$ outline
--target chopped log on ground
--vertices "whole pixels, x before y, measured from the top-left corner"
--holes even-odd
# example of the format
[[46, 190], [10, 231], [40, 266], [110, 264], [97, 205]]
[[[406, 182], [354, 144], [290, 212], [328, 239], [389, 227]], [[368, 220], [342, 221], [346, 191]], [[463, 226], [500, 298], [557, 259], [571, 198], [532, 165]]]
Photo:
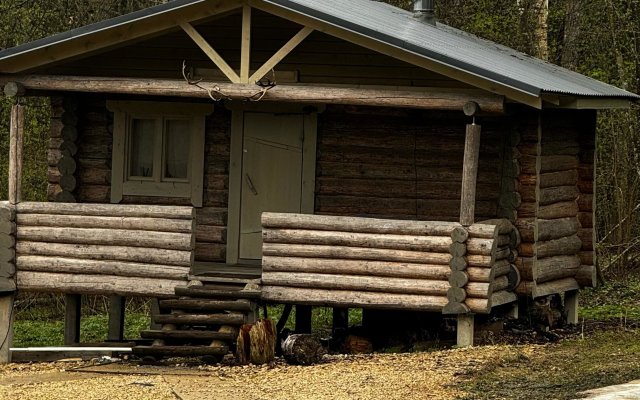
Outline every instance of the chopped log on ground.
[[322, 358], [325, 352], [318, 338], [313, 335], [307, 334], [294, 334], [287, 337], [283, 342], [281, 347], [283, 356], [289, 364], [298, 365], [312, 365], [318, 363]]
[[258, 365], [266, 364], [272, 362], [275, 358], [275, 350], [277, 334], [275, 324], [269, 319], [258, 320], [255, 324], [243, 325], [240, 329], [237, 340], [236, 347], [236, 356], [239, 363], [243, 364], [252, 363]]

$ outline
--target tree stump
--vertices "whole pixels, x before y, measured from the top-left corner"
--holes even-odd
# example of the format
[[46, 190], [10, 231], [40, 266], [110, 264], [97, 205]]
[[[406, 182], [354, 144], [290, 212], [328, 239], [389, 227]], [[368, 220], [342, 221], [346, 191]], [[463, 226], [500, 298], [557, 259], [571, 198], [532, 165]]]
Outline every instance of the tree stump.
[[239, 363], [242, 364], [252, 363], [257, 365], [269, 363], [275, 359], [276, 330], [275, 325], [271, 320], [267, 319], [257, 321], [255, 324], [247, 324], [242, 326], [238, 335], [236, 355]]
[[282, 350], [284, 358], [289, 364], [298, 365], [311, 365], [319, 362], [324, 354], [324, 350], [318, 338], [309, 334], [292, 334], [282, 344]]

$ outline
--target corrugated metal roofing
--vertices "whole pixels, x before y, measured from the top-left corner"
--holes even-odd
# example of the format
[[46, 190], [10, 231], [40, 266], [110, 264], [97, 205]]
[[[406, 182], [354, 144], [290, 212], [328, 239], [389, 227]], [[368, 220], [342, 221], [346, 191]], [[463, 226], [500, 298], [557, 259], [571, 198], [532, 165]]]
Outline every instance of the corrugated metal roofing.
[[[576, 96], [633, 99], [638, 100], [640, 96], [576, 73], [439, 23], [435, 26], [421, 22], [413, 17], [412, 13], [380, 2], [367, 0], [259, 0], [279, 7], [284, 8], [317, 20], [396, 47], [449, 67], [467, 72], [486, 80], [505, 85], [535, 96], [546, 93]], [[132, 23], [152, 16], [177, 10], [206, 0], [174, 0], [165, 4], [42, 39], [0, 52], [0, 67], [3, 60], [115, 27]]]

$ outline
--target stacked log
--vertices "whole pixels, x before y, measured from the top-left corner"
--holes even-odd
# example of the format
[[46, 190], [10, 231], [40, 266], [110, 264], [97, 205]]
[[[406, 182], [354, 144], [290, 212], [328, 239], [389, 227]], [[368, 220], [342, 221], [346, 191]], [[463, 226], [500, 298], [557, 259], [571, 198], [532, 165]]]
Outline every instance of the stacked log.
[[193, 261], [194, 247], [194, 210], [189, 207], [133, 206], [98, 204], [44, 203], [20, 203], [17, 207], [16, 259], [18, 287], [22, 290], [60, 293], [163, 297], [173, 296], [175, 287], [186, 282]]
[[582, 196], [579, 189], [580, 159], [583, 155], [578, 141], [581, 134], [576, 121], [557, 118], [550, 115], [543, 119], [542, 129], [528, 138], [526, 150], [528, 154], [525, 165], [521, 167], [520, 187], [521, 195], [528, 205], [519, 210], [516, 224], [522, 237], [523, 242], [519, 250], [520, 258], [518, 265], [524, 279], [518, 289], [518, 293], [537, 297], [574, 290], [579, 287], [576, 277], [581, 269], [582, 264], [579, 254], [584, 245], [582, 238], [591, 235], [591, 231], [584, 230], [581, 226], [579, 215]]
[[[462, 169], [461, 159], [464, 151], [464, 133], [462, 116], [444, 115], [394, 109], [329, 105], [319, 117], [315, 213], [320, 214], [382, 218], [459, 221]], [[476, 211], [480, 219], [495, 217], [499, 193], [500, 175], [498, 166], [502, 158], [502, 131], [499, 124], [486, 122], [480, 152], [480, 167], [478, 175]]]
[[[204, 190], [203, 207], [197, 209], [195, 260], [205, 262], [224, 262], [226, 258], [226, 242], [229, 154], [230, 132], [230, 112], [219, 106], [214, 113], [207, 118], [206, 131]], [[80, 116], [77, 127], [78, 134], [76, 159], [78, 164], [76, 199], [82, 203], [109, 203], [112, 174], [111, 168], [113, 135], [113, 114], [107, 110], [104, 97], [92, 95], [82, 95], [80, 107], [76, 113]], [[140, 196], [123, 196], [122, 203], [130, 204], [146, 204], [184, 206], [191, 206], [190, 199]], [[62, 126], [61, 117], [63, 110], [59, 105], [52, 121], [52, 137], [60, 138]], [[50, 168], [49, 179], [51, 184], [55, 185], [59, 184], [59, 174], [56, 169]], [[50, 151], [50, 158], [55, 158], [56, 152]]]
[[576, 279], [581, 287], [595, 287], [597, 283], [595, 250], [594, 245], [596, 240], [595, 235], [595, 143], [596, 135], [594, 131], [595, 122], [593, 114], [590, 117], [583, 120], [585, 123], [582, 128], [584, 130], [583, 134], [579, 135], [578, 140], [580, 147], [578, 174], [578, 187], [579, 191], [578, 208], [578, 218], [580, 227], [578, 231], [578, 235], [582, 242], [581, 250], [579, 255], [580, 259], [580, 266], [576, 275]]
[[[415, 310], [441, 312], [448, 303], [456, 303], [466, 311], [490, 313], [493, 293], [507, 291], [503, 278], [510, 272], [511, 238], [507, 229], [501, 235], [499, 225], [480, 225], [471, 227], [472, 236], [459, 223], [450, 222], [409, 221], [314, 215], [264, 213], [262, 217], [263, 233], [263, 256], [262, 299], [276, 302], [323, 306]], [[471, 276], [466, 274], [467, 258], [469, 266], [475, 267], [471, 272], [478, 285], [472, 286]], [[497, 299], [497, 304], [516, 300], [512, 292], [508, 299]], [[467, 256], [468, 236], [472, 238], [471, 245], [473, 256]], [[476, 298], [468, 306], [469, 297]]]
[[15, 216], [15, 209], [7, 202], [0, 202], [0, 293], [13, 293], [16, 288], [14, 277], [16, 271], [15, 264], [15, 235], [16, 231]]
[[77, 113], [78, 107], [77, 99], [73, 97], [52, 98], [52, 108], [53, 112], [50, 130], [50, 138], [48, 154], [48, 162], [49, 166], [48, 173], [48, 197], [50, 201], [71, 203], [76, 201], [75, 193], [77, 186], [76, 174], [77, 170], [77, 163], [76, 156], [78, 149], [76, 142], [78, 138], [78, 117]]

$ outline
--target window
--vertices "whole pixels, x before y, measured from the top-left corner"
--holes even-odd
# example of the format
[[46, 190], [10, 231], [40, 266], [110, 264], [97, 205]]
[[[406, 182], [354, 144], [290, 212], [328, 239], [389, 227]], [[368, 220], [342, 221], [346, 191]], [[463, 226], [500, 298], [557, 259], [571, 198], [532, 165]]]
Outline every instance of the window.
[[179, 197], [190, 198], [194, 206], [202, 206], [205, 134], [205, 116], [213, 111], [213, 105], [177, 103], [108, 101], [108, 107], [114, 114], [111, 203], [119, 203], [124, 195], [139, 196]]

